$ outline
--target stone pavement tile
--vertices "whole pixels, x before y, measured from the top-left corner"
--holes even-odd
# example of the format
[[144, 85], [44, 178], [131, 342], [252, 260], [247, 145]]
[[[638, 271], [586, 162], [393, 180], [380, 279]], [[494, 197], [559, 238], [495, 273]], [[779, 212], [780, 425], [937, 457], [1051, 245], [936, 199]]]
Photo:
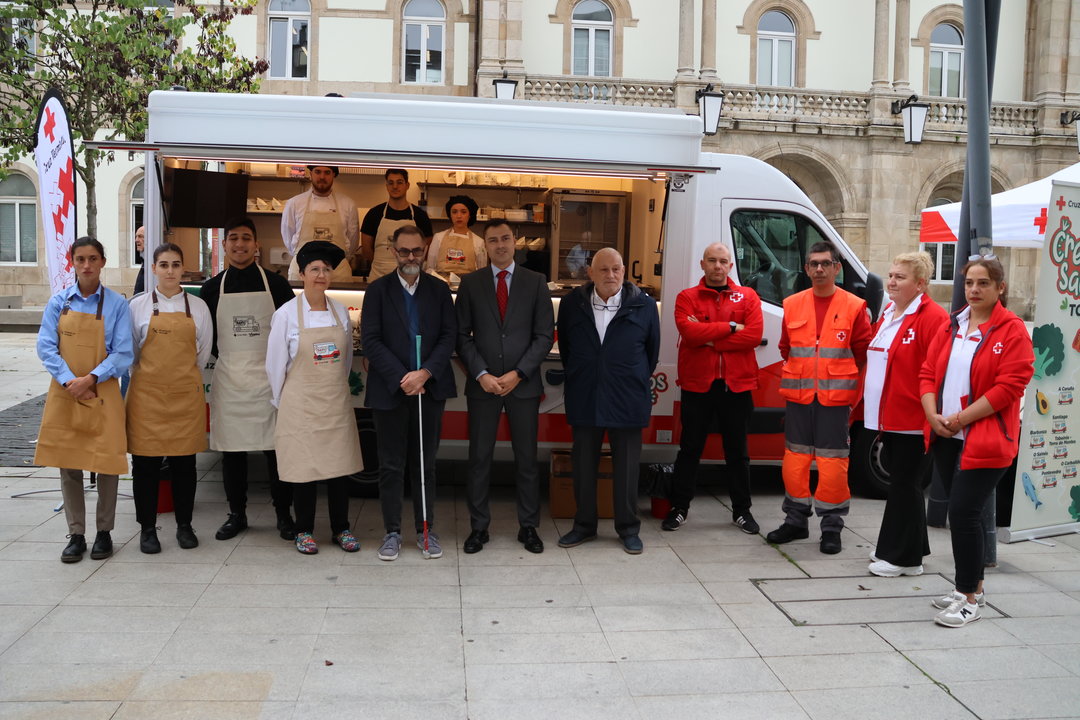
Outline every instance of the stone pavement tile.
[[764, 596], [756, 583], [748, 580], [729, 580], [702, 583], [706, 590], [716, 602], [721, 604], [752, 602], [761, 600]]
[[197, 598], [196, 607], [264, 608], [271, 607], [294, 607], [302, 600], [307, 607], [327, 607], [331, 594], [331, 585], [267, 585], [261, 586], [236, 584], [214, 583], [205, 587], [204, 592]]
[[473, 586], [461, 588], [461, 606], [465, 608], [532, 607], [583, 607], [590, 604], [584, 587], [577, 585], [555, 585], [553, 586], [532, 586], [516, 587], [494, 586]]
[[792, 619], [775, 605], [766, 600], [749, 603], [725, 604], [719, 605], [732, 621], [738, 629], [764, 627], [790, 627], [794, 625]]
[[1000, 561], [1002, 567], [1008, 564], [1023, 572], [1072, 571], [1080, 570], [1080, 554], [1072, 552], [1052, 552], [1039, 554], [1014, 555]]
[[461, 586], [499, 586], [580, 585], [581, 581], [576, 570], [571, 566], [501, 566], [497, 567], [477, 566], [475, 567], [461, 567], [459, 573]]
[[515, 541], [516, 547], [498, 548], [488, 543], [481, 552], [473, 554], [466, 554], [462, 552], [459, 557], [459, 561], [462, 567], [494, 566], [526, 566], [545, 565], [568, 566], [572, 565], [570, 556], [566, 550], [557, 547], [557, 537], [549, 542], [545, 540], [545, 548], [543, 553], [536, 554], [526, 551], [523, 546]]
[[[34, 542], [19, 540], [7, 541], [3, 548], [0, 548], [0, 564], [9, 561], [27, 561], [48, 562], [57, 567], [60, 563], [60, 555], [67, 543], [66, 539], [54, 539], [55, 541], [48, 542], [38, 541]], [[77, 563], [69, 567], [82, 564]]]
[[604, 632], [646, 631], [651, 630], [662, 631], [723, 629], [735, 627], [731, 621], [719, 606], [711, 605], [655, 605], [653, 606], [599, 606], [594, 608], [595, 614]]
[[463, 609], [461, 613], [463, 630], [467, 635], [496, 634], [548, 633], [553, 632], [582, 633], [599, 632], [600, 626], [591, 607], [570, 607], [566, 608], [544, 607], [542, 608], [475, 608]]
[[[86, 662], [81, 658], [72, 658], [67, 663], [50, 663], [46, 672], [41, 666], [30, 663], [0, 662], [0, 687], [5, 701], [41, 702], [48, 701], [81, 702], [86, 701], [121, 701], [128, 697], [137, 684], [146, 665], [138, 664], [99, 664]], [[152, 659], [152, 654], [146, 658], [147, 666]]]
[[1075, 644], [1080, 643], [1080, 623], [1073, 617], [1050, 617], [1048, 618], [1011, 618], [995, 619], [994, 623], [1019, 639], [1023, 644], [1034, 645]]
[[282, 540], [278, 546], [265, 545], [237, 545], [226, 557], [225, 564], [231, 566], [240, 565], [272, 566], [277, 568], [332, 569], [336, 572], [346, 555], [329, 541], [319, 543], [320, 553], [310, 556], [304, 555], [296, 551], [294, 543]]
[[866, 576], [831, 578], [818, 578], [794, 580], [764, 580], [757, 583], [759, 589], [773, 601], [829, 600], [919, 596], [924, 595], [930, 597], [943, 594], [952, 590], [954, 584], [937, 575], [926, 575], [914, 577], [882, 578], [867, 574]]
[[166, 664], [225, 664], [243, 667], [253, 662], [263, 665], [303, 664], [309, 658], [316, 641], [316, 635], [299, 635], [280, 632], [270, 634], [224, 633], [209, 633], [177, 631], [169, 639], [154, 662]]
[[[442, 586], [452, 586], [456, 588], [459, 584], [459, 568], [453, 559], [445, 557], [424, 561], [422, 565], [411, 565], [380, 561], [380, 565], [342, 565], [338, 570], [336, 582], [341, 585], [377, 586], [407, 586], [413, 588], [424, 588]], [[407, 551], [403, 545], [403, 552]]]
[[735, 581], [762, 578], [805, 578], [806, 574], [797, 566], [781, 558], [767, 561], [745, 562], [694, 563], [687, 565], [697, 580], [703, 583], [725, 581]]
[[930, 649], [955, 649], [986, 647], [1014, 647], [1024, 645], [1017, 637], [1007, 632], [992, 621], [979, 621], [964, 628], [960, 631], [936, 625], [933, 621], [935, 610], [927, 602], [925, 619], [912, 622], [891, 622], [870, 624], [871, 628], [893, 647], [902, 652]]
[[[2, 525], [0, 528], [0, 541], [8, 542], [23, 539], [37, 527], [33, 525]], [[56, 535], [52, 539], [56, 540]], [[58, 536], [63, 538], [63, 535]]]
[[379, 633], [320, 635], [317, 639], [312, 655], [313, 662], [330, 662], [348, 665], [381, 664], [390, 659], [396, 664], [433, 667], [460, 666], [464, 663], [463, 644], [462, 636], [459, 630], [428, 633], [421, 642], [414, 636], [403, 636], [397, 633]]
[[80, 583], [72, 581], [9, 581], [5, 579], [0, 585], [0, 606], [9, 605], [42, 605], [53, 606], [62, 601], [80, 586]]
[[624, 582], [603, 584], [589, 584], [584, 588], [592, 605], [596, 607], [605, 606], [687, 605], [711, 605], [715, 602], [700, 584], [696, 582], [661, 585], [653, 584], [639, 585]]
[[893, 648], [871, 629], [861, 624], [835, 627], [825, 626], [754, 628], [743, 628], [743, 634], [762, 657], [772, 657], [801, 655], [890, 652]]
[[811, 577], [818, 578], [854, 577], [863, 576], [867, 578], [875, 577], [867, 569], [869, 561], [865, 554], [860, 553], [857, 557], [844, 558], [837, 556], [820, 555], [816, 558], [803, 559], [798, 561], [798, 566]]
[[[803, 711], [789, 692], [749, 692], [737, 694], [711, 694], [634, 698], [642, 717], [651, 720], [807, 720], [809, 716]], [[716, 689], [724, 690], [724, 678], [717, 678]]]
[[632, 680], [624, 678], [619, 665], [613, 662], [591, 662], [586, 663], [532, 664], [470, 664], [467, 669], [467, 695], [470, 701], [508, 700], [519, 701], [538, 699], [616, 698], [629, 696], [628, 684], [633, 685]]
[[790, 691], [861, 687], [865, 688], [881, 686], [913, 685], [932, 682], [902, 656], [894, 653], [860, 653], [852, 654], [791, 656], [767, 658], [766, 662]]
[[92, 606], [60, 605], [51, 610], [34, 628], [36, 632], [116, 633], [120, 628], [125, 633], [171, 633], [181, 625], [188, 613], [187, 608], [176, 607], [120, 606]]
[[394, 633], [409, 635], [454, 631], [460, 632], [462, 628], [462, 611], [455, 608], [440, 609], [434, 608], [400, 608], [391, 606], [380, 608], [333, 608], [326, 611], [320, 634], [382, 633]]
[[402, 608], [461, 608], [461, 592], [465, 589], [454, 586], [429, 586], [420, 589], [403, 585], [371, 586], [339, 585], [331, 588], [329, 596], [329, 607], [344, 608], [379, 608], [388, 606]]
[[418, 672], [418, 665], [385, 661], [380, 663], [362, 664], [337, 663], [328, 667], [321, 658], [309, 663], [307, 674], [302, 685], [298, 701], [303, 703], [351, 700], [360, 705], [375, 701], [465, 701], [465, 669], [461, 666], [443, 666], [436, 672]]
[[326, 610], [322, 607], [307, 607], [301, 613], [294, 607], [251, 608], [247, 607], [212, 607], [199, 605], [188, 610], [179, 625], [178, 630], [185, 633], [203, 633], [286, 634], [313, 635], [321, 632]]
[[1073, 679], [1049, 678], [1032, 678], [968, 682], [953, 682], [948, 685], [953, 696], [966, 705], [983, 720], [1012, 720], [1018, 718], [1076, 718], [1080, 712], [1080, 684]]
[[730, 547], [747, 546], [758, 547], [765, 543], [761, 534], [752, 535], [745, 533], [730, 523], [730, 514], [726, 513], [717, 523], [701, 523], [699, 514], [695, 513], [687, 526], [677, 531], [671, 532], [660, 531], [659, 541], [677, 550], [697, 546], [712, 547], [717, 546]]
[[732, 658], [728, 659], [693, 660], [672, 660], [620, 662], [619, 666], [632, 695], [636, 697], [676, 695], [705, 695], [721, 689], [729, 693], [741, 693], [782, 690], [783, 686], [766, 663], [759, 658]]
[[42, 605], [10, 605], [0, 609], [0, 633], [11, 634], [18, 636], [34, 627], [38, 622], [50, 612], [50, 607]]
[[[1053, 589], [1052, 587], [1034, 574], [1016, 571], [1004, 571], [1000, 569], [994, 570], [987, 569], [985, 577], [985, 583], [988, 601], [992, 601], [993, 596], [999, 593], [1031, 593], [1048, 591]], [[952, 577], [951, 573], [945, 576]]]
[[534, 633], [518, 635], [465, 635], [464, 649], [467, 672], [477, 665], [548, 663], [552, 664], [610, 662], [615, 659], [608, 640], [602, 632], [553, 632], [547, 633]]
[[171, 633], [129, 633], [42, 632], [32, 629], [14, 643], [0, 657], [0, 663], [34, 664], [40, 667], [68, 663], [135, 664], [152, 662], [169, 640]]
[[129, 701], [213, 702], [293, 702], [298, 695], [306, 670], [307, 662], [299, 662], [295, 665], [261, 665], [254, 662], [236, 665], [228, 664], [215, 665], [201, 664], [154, 664], [141, 672], [136, 685], [128, 697]]
[[1069, 671], [1031, 647], [988, 647], [984, 648], [964, 648], [961, 661], [955, 649], [908, 651], [905, 656], [936, 681], [949, 685], [956, 682], [1034, 678], [1069, 677]]
[[813, 720], [896, 720], [900, 718], [939, 719], [962, 720], [975, 717], [941, 687], [932, 684], [910, 685], [905, 684], [897, 687], [847, 688], [795, 691], [792, 695]]
[[729, 658], [758, 657], [757, 652], [740, 631], [733, 629], [696, 629], [694, 630], [605, 632], [608, 642], [615, 657], [621, 661], [694, 660]]
[[91, 702], [14, 702], [0, 701], [0, 720], [112, 720], [120, 705], [118, 701]]
[[599, 544], [604, 540], [598, 540], [578, 547], [564, 550], [574, 565], [578, 567], [598, 565], [615, 565], [631, 568], [654, 565], [667, 566], [680, 563], [679, 557], [670, 547], [658, 545], [650, 547], [646, 546], [645, 552], [639, 555], [631, 555], [625, 552], [622, 545], [618, 543], [611, 543]]
[[294, 703], [290, 702], [273, 703], [259, 702], [182, 701], [160, 701], [140, 702], [126, 701], [120, 706], [112, 720], [143, 720], [148, 717], [157, 720], [289, 720], [293, 717]]
[[344, 568], [340, 565], [328, 566], [313, 565], [306, 567], [281, 567], [269, 565], [235, 565], [225, 564], [213, 579], [213, 584], [245, 585], [332, 585], [337, 583]]
[[1080, 677], [1080, 644], [1073, 644], [1071, 645], [1043, 645], [1036, 648], [1038, 652], [1054, 661], [1073, 674]]
[[723, 544], [717, 544], [698, 546], [682, 546], [673, 548], [680, 559], [688, 565], [711, 563], [740, 562], [773, 562], [783, 559], [773, 547], [761, 540], [756, 544], [731, 545]]
[[[19, 560], [7, 559], [0, 562], [5, 581], [65, 581], [80, 582], [85, 580], [103, 566], [99, 563], [86, 561], [68, 564], [60, 561], [59, 557], [63, 547], [58, 545], [56, 553], [51, 559], [33, 560]], [[89, 560], [88, 552], [85, 560]]]
[[1011, 617], [1080, 616], [1080, 601], [1062, 592], [1050, 591], [1051, 592], [1005, 594], [995, 593], [991, 599], [994, 607]]
[[616, 584], [662, 584], [689, 583], [695, 581], [695, 576], [680, 562], [662, 563], [651, 562], [623, 564], [580, 564], [575, 561], [575, 567], [582, 584], [591, 585]]
[[420, 718], [424, 720], [466, 720], [468, 716], [464, 699], [456, 701], [400, 701], [388, 700], [356, 702], [352, 701], [305, 701], [296, 703], [293, 718], [314, 718], [318, 720], [386, 720], [390, 718]]
[[1055, 572], [1038, 572], [1032, 573], [1032, 577], [1036, 579], [1050, 587], [1063, 591], [1070, 592], [1080, 592], [1080, 571], [1059, 571]]
[[[798, 601], [779, 603], [780, 607], [796, 621], [812, 625], [831, 625], [915, 621], [925, 618], [932, 621], [934, 612], [929, 603], [933, 595], [895, 598], [879, 598], [832, 600]], [[988, 604], [983, 610], [983, 618], [1001, 617], [1000, 613]]]
[[203, 583], [137, 582], [84, 582], [62, 601], [66, 605], [161, 606], [191, 607], [207, 589], [208, 585]]
[[[214, 580], [221, 568], [212, 564], [200, 563], [168, 563], [163, 561], [157, 564], [109, 562], [102, 565], [88, 582], [156, 583], [165, 584], [177, 583], [198, 584], [207, 584]], [[81, 561], [75, 565], [84, 565]]]
[[551, 698], [518, 700], [508, 699], [474, 700], [470, 697], [468, 704], [468, 720], [550, 720], [554, 718], [561, 720], [595, 720], [599, 718], [617, 718], [621, 720], [637, 720], [645, 718], [655, 718], [655, 715], [639, 714], [633, 699], [629, 697], [605, 697], [601, 699], [579, 698]]

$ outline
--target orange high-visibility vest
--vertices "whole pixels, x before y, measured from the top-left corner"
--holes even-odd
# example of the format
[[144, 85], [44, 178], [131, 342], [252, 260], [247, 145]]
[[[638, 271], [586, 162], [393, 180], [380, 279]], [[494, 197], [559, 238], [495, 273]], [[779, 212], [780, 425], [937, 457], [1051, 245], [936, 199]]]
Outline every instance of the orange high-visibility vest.
[[854, 324], [860, 313], [867, 311], [865, 301], [838, 287], [831, 300], [822, 331], [818, 338], [813, 291], [809, 289], [788, 297], [784, 302], [784, 322], [790, 343], [789, 355], [783, 366], [780, 387], [780, 395], [793, 402], [809, 405], [815, 398], [824, 406], [854, 405], [857, 400], [859, 373], [850, 344]]

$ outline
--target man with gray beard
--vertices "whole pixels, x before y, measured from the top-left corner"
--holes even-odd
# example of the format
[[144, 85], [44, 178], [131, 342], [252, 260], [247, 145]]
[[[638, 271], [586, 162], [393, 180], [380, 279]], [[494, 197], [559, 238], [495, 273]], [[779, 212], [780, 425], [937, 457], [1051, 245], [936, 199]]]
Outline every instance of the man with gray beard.
[[[408, 464], [418, 548], [424, 552], [423, 530], [425, 517], [430, 530], [435, 524], [435, 461], [438, 449], [445, 400], [456, 396], [456, 387], [450, 361], [458, 333], [455, 312], [448, 284], [422, 270], [426, 246], [420, 230], [412, 224], [396, 228], [392, 241], [398, 267], [397, 272], [377, 278], [366, 289], [361, 316], [361, 349], [369, 364], [365, 405], [372, 409], [378, 440], [380, 498], [386, 534], [378, 551], [379, 559], [389, 561], [397, 559], [401, 544], [404, 471]], [[437, 533], [429, 532], [426, 554], [433, 558], [441, 557], [442, 551]], [[423, 448], [423, 494], [419, 458], [421, 443]], [[426, 515], [420, 501], [426, 495]], [[417, 343], [421, 348], [417, 364]], [[419, 428], [421, 414], [424, 427]]]

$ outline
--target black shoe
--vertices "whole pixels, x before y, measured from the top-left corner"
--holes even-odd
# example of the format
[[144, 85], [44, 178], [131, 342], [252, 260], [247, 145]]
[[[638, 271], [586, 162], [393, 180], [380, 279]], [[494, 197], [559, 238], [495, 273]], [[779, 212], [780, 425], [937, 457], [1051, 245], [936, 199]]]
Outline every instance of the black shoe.
[[688, 509], [672, 506], [667, 515], [661, 524], [661, 529], [665, 531], [674, 531], [686, 524], [688, 516]]
[[470, 534], [464, 543], [463, 549], [465, 554], [474, 554], [480, 552], [485, 544], [489, 541], [490, 537], [488, 531], [484, 530], [472, 530]]
[[620, 538], [626, 553], [634, 555], [642, 554], [643, 550], [643, 544], [638, 535], [629, 535]]
[[767, 534], [766, 538], [767, 542], [775, 544], [784, 544], [796, 539], [805, 539], [809, 537], [809, 532], [807, 528], [801, 528], [785, 523], [777, 529]]
[[285, 540], [294, 540], [296, 535], [294, 522], [291, 516], [287, 515], [278, 517], [276, 526], [280, 537]]
[[596, 539], [596, 532], [590, 533], [575, 529], [572, 530], [558, 539], [558, 546], [564, 548], [571, 548]]
[[246, 515], [237, 513], [229, 513], [226, 521], [217, 531], [215, 535], [217, 540], [227, 540], [233, 538], [248, 527]]
[[842, 548], [841, 533], [838, 531], [822, 531], [820, 546], [820, 551], [825, 554], [836, 554], [840, 553]]
[[98, 531], [91, 549], [91, 559], [98, 560], [102, 560], [111, 556], [113, 552], [113, 543], [109, 531]]
[[161, 546], [156, 532], [156, 528], [150, 528], [141, 530], [140, 539], [140, 549], [143, 554], [155, 554], [161, 552]]
[[73, 534], [68, 536], [69, 542], [62, 552], [61, 557], [62, 562], [67, 563], [74, 563], [80, 561], [87, 548], [84, 535], [78, 534]]
[[528, 552], [536, 554], [542, 553], [544, 549], [544, 544], [534, 527], [521, 527], [517, 537], [518, 541], [522, 543]]
[[733, 523], [743, 531], [748, 534], [758, 534], [760, 530], [760, 526], [749, 511], [747, 511], [733, 517]]
[[190, 524], [177, 526], [176, 537], [179, 547], [183, 549], [192, 549], [198, 547], [199, 543], [198, 539], [193, 530]]

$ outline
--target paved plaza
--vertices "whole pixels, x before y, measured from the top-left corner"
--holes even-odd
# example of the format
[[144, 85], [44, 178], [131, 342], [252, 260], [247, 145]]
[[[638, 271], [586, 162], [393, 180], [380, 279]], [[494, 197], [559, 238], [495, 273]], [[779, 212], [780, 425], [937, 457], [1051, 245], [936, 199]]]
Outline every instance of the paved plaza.
[[[957, 631], [934, 626], [929, 599], [950, 590], [952, 565], [947, 531], [931, 529], [932, 554], [921, 577], [884, 579], [866, 573], [884, 503], [855, 498], [840, 556], [820, 554], [816, 536], [777, 549], [731, 525], [723, 486], [710, 485], [694, 505], [686, 528], [665, 534], [651, 517], [643, 524], [644, 555], [624, 554], [609, 524], [602, 522], [600, 540], [567, 551], [555, 546], [570, 521], [545, 519], [539, 531], [547, 550], [534, 556], [517, 544], [515, 511], [509, 489], [502, 488], [493, 508], [492, 540], [479, 555], [461, 553], [469, 523], [460, 486], [441, 488], [436, 513], [445, 555], [425, 562], [409, 536], [399, 560], [381, 563], [374, 552], [382, 533], [378, 501], [354, 499], [349, 511], [363, 550], [349, 556], [330, 544], [323, 497], [318, 501], [320, 554], [305, 558], [277, 536], [266, 486], [253, 486], [248, 531], [223, 543], [212, 535], [226, 515], [218, 454], [202, 454], [194, 526], [203, 544], [190, 552], [176, 548], [172, 515], [160, 516], [162, 554], [141, 555], [132, 500], [120, 498], [113, 558], [65, 565], [58, 560], [67, 532], [57, 492], [12, 499], [13, 493], [58, 487], [58, 471], [27, 466], [0, 468], [0, 718], [97, 719], [398, 718], [499, 720], [620, 718], [663, 719], [1080, 718], [1080, 534], [998, 547], [999, 567], [988, 572], [985, 619]], [[47, 378], [34, 364], [30, 335], [0, 336], [0, 412], [44, 393]], [[755, 513], [765, 531], [779, 525], [782, 486], [766, 471], [755, 496]], [[88, 501], [88, 536], [92, 534], [93, 498]]]

